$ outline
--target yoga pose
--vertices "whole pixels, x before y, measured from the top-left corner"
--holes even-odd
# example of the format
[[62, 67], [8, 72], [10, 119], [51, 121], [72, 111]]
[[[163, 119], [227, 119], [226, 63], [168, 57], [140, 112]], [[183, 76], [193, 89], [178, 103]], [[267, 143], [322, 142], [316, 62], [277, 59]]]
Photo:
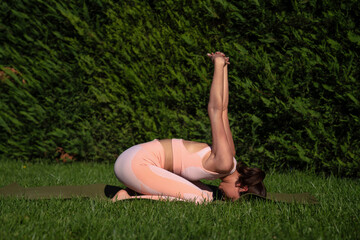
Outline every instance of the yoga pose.
[[208, 54], [214, 65], [214, 71], [208, 106], [208, 114], [211, 122], [212, 138], [212, 147], [204, 143], [174, 139], [155, 140], [134, 146], [128, 149], [119, 156], [115, 163], [114, 169], [116, 177], [129, 188], [121, 190], [113, 197], [113, 201], [135, 198], [140, 198], [158, 200], [168, 200], [191, 201], [199, 203], [214, 201], [213, 190], [199, 180], [204, 179], [222, 179], [219, 188], [225, 198], [233, 200], [239, 199], [242, 193], [254, 193], [266, 197], [266, 190], [263, 181], [265, 173], [257, 168], [250, 168], [235, 160], [235, 149], [228, 118], [228, 103], [229, 99], [228, 88], [228, 72], [229, 58], [220, 52]]

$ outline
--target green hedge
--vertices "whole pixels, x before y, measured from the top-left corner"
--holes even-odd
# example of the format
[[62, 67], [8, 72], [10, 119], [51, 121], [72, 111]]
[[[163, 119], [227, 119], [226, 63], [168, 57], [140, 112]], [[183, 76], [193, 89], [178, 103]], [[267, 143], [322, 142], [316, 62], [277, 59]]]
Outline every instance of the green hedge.
[[[0, 2], [0, 68], [4, 72], [0, 78], [0, 150], [2, 158], [26, 160], [42, 159], [51, 161], [55, 159], [57, 146], [80, 160], [113, 162], [122, 151], [135, 144], [157, 138], [182, 138], [191, 140], [211, 142], [211, 131], [206, 109], [212, 74], [212, 65], [206, 56], [207, 52], [221, 50], [230, 56], [229, 82], [230, 88], [230, 123], [235, 141], [238, 159], [254, 166], [287, 170], [292, 168], [331, 172], [343, 176], [360, 176], [360, 97], [359, 68], [360, 34], [359, 27], [360, 3], [355, 0], [342, 1], [320, 0], [295, 1], [265, 0], [234, 1], [217, 0], [185, 1], [179, 0], [149, 1], [75, 0], [22, 0]], [[17, 69], [19, 75], [8, 69]]]

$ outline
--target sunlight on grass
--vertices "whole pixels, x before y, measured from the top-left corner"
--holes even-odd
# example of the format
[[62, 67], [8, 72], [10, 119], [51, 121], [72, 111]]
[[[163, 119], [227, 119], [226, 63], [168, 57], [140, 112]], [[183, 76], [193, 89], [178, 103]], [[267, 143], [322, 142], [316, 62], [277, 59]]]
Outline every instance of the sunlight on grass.
[[[0, 198], [1, 220], [0, 235], [19, 239], [41, 238], [52, 239], [101, 239], [105, 238], [116, 239], [191, 239], [349, 239], [357, 239], [360, 233], [358, 228], [359, 218], [359, 180], [343, 179], [332, 177], [319, 176], [309, 173], [295, 171], [281, 174], [273, 172], [269, 173], [265, 182], [270, 192], [285, 192], [289, 193], [304, 192], [309, 192], [319, 199], [319, 205], [285, 204], [255, 200], [239, 202], [216, 202], [206, 205], [196, 205], [192, 203], [174, 202], [160, 202], [144, 200], [136, 200], [113, 203], [105, 200], [76, 198], [69, 200], [56, 199], [31, 201], [22, 199], [6, 198]], [[0, 176], [1, 186], [16, 182], [25, 187], [53, 185], [76, 185], [96, 183], [105, 183], [122, 186], [114, 176], [111, 164], [82, 163], [64, 164], [25, 164], [21, 162], [0, 162]]]

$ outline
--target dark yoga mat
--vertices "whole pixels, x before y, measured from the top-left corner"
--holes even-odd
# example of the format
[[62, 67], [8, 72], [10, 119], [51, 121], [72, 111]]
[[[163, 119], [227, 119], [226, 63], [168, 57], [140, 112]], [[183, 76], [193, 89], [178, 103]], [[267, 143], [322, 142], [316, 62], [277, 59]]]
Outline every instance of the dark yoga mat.
[[[14, 183], [1, 188], [0, 189], [0, 196], [9, 197], [22, 197], [28, 199], [45, 199], [56, 198], [67, 199], [77, 197], [97, 198], [108, 199], [113, 197], [122, 188], [115, 186], [103, 184], [96, 184], [77, 186], [49, 186], [37, 187], [25, 188], [16, 183]], [[248, 193], [241, 196], [241, 200], [246, 199], [258, 198], [278, 202], [292, 203], [311, 204], [317, 204], [318, 202], [316, 198], [308, 193], [286, 194], [288, 193], [268, 193], [266, 198], [255, 194]]]
[[11, 197], [22, 197], [28, 199], [45, 199], [56, 198], [67, 199], [77, 197], [100, 198], [106, 199], [111, 198], [121, 189], [120, 187], [103, 184], [96, 184], [77, 186], [49, 186], [35, 187], [25, 188], [16, 183], [14, 183], [7, 186], [0, 188], [0, 196]]

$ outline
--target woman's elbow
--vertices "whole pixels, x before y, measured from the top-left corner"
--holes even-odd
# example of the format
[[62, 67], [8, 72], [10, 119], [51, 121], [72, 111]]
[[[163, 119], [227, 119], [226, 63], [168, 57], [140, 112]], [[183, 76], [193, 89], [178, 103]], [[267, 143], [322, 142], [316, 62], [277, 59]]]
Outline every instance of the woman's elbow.
[[220, 112], [218, 113], [222, 112], [222, 105], [218, 104], [214, 104], [210, 103], [208, 105], [208, 111], [209, 115], [211, 113]]
[[217, 112], [220, 113], [224, 113], [222, 112], [227, 111], [227, 107], [225, 107], [221, 104], [215, 104], [209, 103], [208, 106], [208, 111], [209, 115], [211, 113]]
[[230, 173], [233, 169], [234, 167], [234, 163], [231, 157], [231, 160], [221, 162], [221, 163], [217, 165], [217, 172], [221, 173], [222, 174], [226, 174]]

